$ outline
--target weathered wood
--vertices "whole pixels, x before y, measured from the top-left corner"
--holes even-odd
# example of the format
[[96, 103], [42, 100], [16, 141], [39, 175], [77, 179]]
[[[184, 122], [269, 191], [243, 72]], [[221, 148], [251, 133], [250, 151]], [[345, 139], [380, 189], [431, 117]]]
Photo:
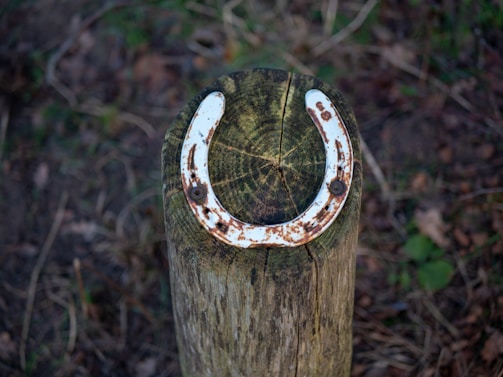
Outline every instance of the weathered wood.
[[[163, 147], [163, 186], [172, 300], [183, 376], [349, 376], [352, 350], [351, 330], [354, 292], [355, 255], [361, 192], [361, 156], [355, 118], [349, 106], [336, 90], [316, 78], [266, 68], [224, 76], [208, 87], [187, 104], [169, 129]], [[325, 156], [322, 139], [305, 109], [304, 94], [312, 87], [323, 91], [334, 104], [344, 121], [352, 142], [354, 161], [353, 182], [345, 205], [334, 223], [319, 237], [303, 246], [292, 248], [259, 248], [241, 249], [222, 243], [201, 227], [188, 205], [182, 189], [180, 173], [180, 153], [187, 128], [201, 100], [214, 90], [222, 92], [226, 99], [225, 113], [213, 137], [208, 157], [210, 176], [216, 195], [227, 210], [240, 220], [254, 224], [275, 224], [293, 219], [309, 205], [318, 192], [324, 173]]]

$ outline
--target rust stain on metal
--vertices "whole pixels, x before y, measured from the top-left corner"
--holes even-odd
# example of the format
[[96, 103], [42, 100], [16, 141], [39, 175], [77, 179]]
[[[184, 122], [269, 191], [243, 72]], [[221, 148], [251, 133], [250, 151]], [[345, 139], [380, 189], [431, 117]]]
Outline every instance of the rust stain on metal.
[[195, 145], [190, 149], [188, 159], [190, 164], [190, 168], [193, 172], [196, 168], [194, 164], [194, 157]]
[[332, 116], [330, 112], [328, 111], [323, 111], [321, 114], [322, 119], [326, 121], [328, 121]]
[[340, 116], [335, 107], [326, 95], [318, 90], [314, 89], [307, 92], [305, 97], [306, 109], [324, 141], [326, 155], [325, 178], [316, 197], [307, 209], [293, 220], [281, 224], [263, 225], [248, 224], [232, 216], [220, 203], [211, 186], [208, 169], [208, 150], [213, 135], [224, 113], [225, 99], [222, 93], [216, 92], [210, 93], [201, 103], [188, 128], [182, 148], [180, 165], [182, 173], [182, 185], [189, 205], [197, 219], [208, 232], [221, 241], [231, 245], [243, 248], [258, 247], [294, 247], [307, 243], [322, 234], [335, 220], [346, 200], [352, 180], [353, 164], [352, 148], [349, 135]]

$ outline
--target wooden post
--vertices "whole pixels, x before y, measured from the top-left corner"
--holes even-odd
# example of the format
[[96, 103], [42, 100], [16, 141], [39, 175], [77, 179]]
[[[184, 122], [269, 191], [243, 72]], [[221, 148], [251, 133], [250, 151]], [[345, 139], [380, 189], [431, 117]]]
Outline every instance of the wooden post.
[[[271, 69], [257, 69], [224, 76], [206, 88], [185, 106], [168, 131], [163, 146], [163, 187], [172, 301], [183, 376], [277, 376], [349, 376], [351, 363], [355, 260], [361, 192], [361, 155], [356, 123], [352, 110], [337, 90], [313, 77]], [[324, 180], [331, 169], [326, 162], [330, 152], [319, 123], [333, 119], [317, 99], [315, 109], [309, 109], [306, 93], [312, 89], [321, 92], [336, 108], [331, 110], [346, 131], [351, 150], [342, 153], [341, 141], [334, 142], [339, 163], [331, 173], [340, 174], [334, 187]], [[316, 218], [298, 228], [291, 226], [318, 202], [325, 187], [333, 194]], [[275, 225], [290, 224], [282, 240], [249, 235], [250, 229], [280, 232]], [[218, 126], [208, 130], [209, 135], [195, 132], [198, 123], [211, 122]], [[195, 149], [209, 145], [208, 156], [196, 157]], [[225, 210], [231, 213], [234, 226], [216, 212]], [[216, 102], [221, 97], [221, 104], [201, 103], [213, 94]], [[209, 175], [210, 187], [204, 183], [205, 168]], [[199, 137], [197, 148], [188, 141]], [[216, 196], [215, 207], [211, 207], [211, 195]], [[241, 244], [238, 240], [250, 238], [251, 242]], [[222, 105], [221, 113], [215, 108]]]

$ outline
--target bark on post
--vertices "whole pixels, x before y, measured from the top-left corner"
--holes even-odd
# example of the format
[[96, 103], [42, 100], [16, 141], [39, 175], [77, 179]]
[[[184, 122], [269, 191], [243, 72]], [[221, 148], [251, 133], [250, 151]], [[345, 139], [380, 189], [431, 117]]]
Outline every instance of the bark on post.
[[[361, 194], [361, 155], [355, 118], [349, 106], [335, 89], [313, 77], [269, 69], [259, 69], [224, 76], [208, 87], [187, 104], [170, 127], [163, 145], [163, 188], [172, 298], [181, 365], [184, 376], [317, 376], [349, 376], [351, 363], [355, 257]], [[344, 123], [352, 145], [353, 163], [352, 181], [346, 201], [334, 222], [317, 237], [305, 244], [293, 247], [264, 246], [245, 248], [223, 242], [205, 229], [192, 211], [183, 188], [181, 167], [182, 145], [192, 119], [201, 102], [209, 93], [220, 92], [225, 98], [225, 112], [212, 138], [207, 159], [211, 185], [222, 206], [236, 218], [246, 223], [259, 225], [284, 223], [296, 218], [306, 210], [317, 196], [324, 178], [326, 153], [323, 140], [306, 110], [304, 95], [311, 89], [318, 89], [330, 99]], [[193, 192], [194, 200], [206, 193]]]

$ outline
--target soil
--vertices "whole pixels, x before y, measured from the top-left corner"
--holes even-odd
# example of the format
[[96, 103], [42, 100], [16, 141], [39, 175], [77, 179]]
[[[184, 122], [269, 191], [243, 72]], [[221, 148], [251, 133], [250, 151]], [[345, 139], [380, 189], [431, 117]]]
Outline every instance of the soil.
[[[364, 184], [357, 263], [352, 377], [405, 376], [503, 376], [503, 365], [503, 93], [503, 7], [496, 1], [467, 2], [443, 1], [338, 1], [314, 2], [305, 0], [266, 2], [242, 0], [225, 5], [219, 1], [133, 1], [117, 2], [40, 0], [35, 2], [8, 1], [0, 10], [0, 276], [0, 376], [180, 376], [172, 313], [162, 209], [160, 159], [162, 142], [168, 126], [186, 102], [222, 74], [263, 65], [318, 76], [343, 92], [355, 110], [362, 138], [368, 148], [364, 150]], [[439, 260], [451, 269], [433, 271], [425, 283], [424, 272]], [[428, 286], [437, 275], [447, 280], [436, 287]], [[430, 246], [422, 249], [412, 239]]]

